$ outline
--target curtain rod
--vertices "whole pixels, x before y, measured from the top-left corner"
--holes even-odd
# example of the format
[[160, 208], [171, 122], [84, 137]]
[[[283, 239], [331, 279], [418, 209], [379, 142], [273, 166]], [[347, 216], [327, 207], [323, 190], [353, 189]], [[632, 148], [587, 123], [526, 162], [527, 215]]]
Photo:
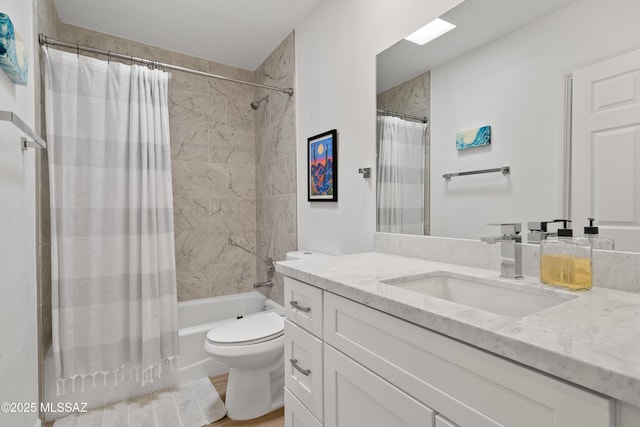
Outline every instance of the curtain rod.
[[285, 93], [292, 97], [294, 92], [293, 88], [283, 88], [260, 84], [209, 73], [165, 63], [127, 55], [120, 54], [113, 52], [61, 41], [53, 39], [41, 33], [39, 35], [39, 45], [55, 47], [63, 47], [76, 50], [78, 52], [89, 52], [110, 57], [137, 62], [147, 66], [156, 67], [179, 71], [200, 76], [222, 80]]
[[379, 113], [383, 115], [387, 115], [394, 116], [424, 123], [428, 123], [428, 119], [425, 115], [425, 117], [421, 117], [413, 115], [395, 112], [389, 110], [383, 109], [377, 109], [377, 113]]

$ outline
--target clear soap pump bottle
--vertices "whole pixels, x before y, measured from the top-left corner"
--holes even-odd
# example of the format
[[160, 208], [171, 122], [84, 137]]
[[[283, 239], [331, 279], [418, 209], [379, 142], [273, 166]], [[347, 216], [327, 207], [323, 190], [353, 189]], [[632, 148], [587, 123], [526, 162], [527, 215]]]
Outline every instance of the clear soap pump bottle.
[[557, 220], [553, 222], [563, 222], [565, 227], [558, 229], [557, 238], [542, 241], [540, 251], [540, 278], [543, 283], [553, 285], [565, 287], [574, 290], [581, 290], [592, 289], [592, 249], [590, 239], [573, 237], [573, 231], [568, 226], [569, 220]]
[[594, 218], [586, 218], [589, 222], [589, 226], [584, 227], [584, 238], [586, 238], [590, 241], [592, 245], [592, 249], [607, 250], [615, 250], [615, 243], [613, 239], [610, 239], [599, 237], [599, 228], [593, 225], [594, 221]]

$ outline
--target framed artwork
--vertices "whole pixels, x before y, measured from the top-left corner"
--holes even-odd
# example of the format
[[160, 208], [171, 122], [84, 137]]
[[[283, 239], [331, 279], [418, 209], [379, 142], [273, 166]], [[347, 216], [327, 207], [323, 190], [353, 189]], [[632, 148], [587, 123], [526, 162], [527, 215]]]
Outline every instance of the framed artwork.
[[308, 184], [308, 201], [337, 201], [337, 131], [334, 129], [318, 135], [308, 138], [307, 174]]
[[491, 143], [491, 126], [484, 126], [479, 128], [458, 132], [456, 135], [456, 149], [461, 150], [488, 145]]
[[11, 20], [7, 14], [0, 13], [0, 67], [14, 84], [26, 86], [28, 81], [28, 51], [21, 39], [19, 35], [15, 32], [13, 24]]

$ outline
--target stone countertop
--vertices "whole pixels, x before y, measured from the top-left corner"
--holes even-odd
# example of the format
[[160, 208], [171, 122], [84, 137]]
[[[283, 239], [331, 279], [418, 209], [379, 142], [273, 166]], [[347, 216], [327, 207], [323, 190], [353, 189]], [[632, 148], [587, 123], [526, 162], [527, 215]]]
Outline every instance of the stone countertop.
[[589, 291], [575, 292], [540, 284], [538, 278], [526, 277], [520, 280], [502, 280], [506, 287], [526, 287], [534, 292], [577, 297], [555, 306], [521, 318], [508, 317], [483, 311], [380, 282], [381, 280], [440, 271], [445, 271], [485, 278], [497, 279], [498, 272], [494, 271], [381, 253], [372, 252], [319, 259], [277, 262], [276, 270], [280, 273], [450, 337], [633, 405], [640, 406], [640, 294], [596, 287]]

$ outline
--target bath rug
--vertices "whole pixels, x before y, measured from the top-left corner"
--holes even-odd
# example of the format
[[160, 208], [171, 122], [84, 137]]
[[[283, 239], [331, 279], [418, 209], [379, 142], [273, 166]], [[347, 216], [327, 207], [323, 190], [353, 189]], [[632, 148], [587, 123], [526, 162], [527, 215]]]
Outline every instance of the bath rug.
[[207, 423], [211, 423], [220, 419], [226, 415], [227, 411], [225, 406], [209, 378], [204, 378], [202, 379], [189, 382], [193, 391], [193, 392], [197, 399], [198, 403]]
[[89, 426], [112, 427], [201, 427], [223, 418], [226, 414], [226, 409], [220, 397], [208, 377], [171, 388], [136, 397], [123, 401], [109, 404], [102, 408], [94, 409], [85, 413], [73, 414], [55, 421], [53, 427], [70, 427]]

